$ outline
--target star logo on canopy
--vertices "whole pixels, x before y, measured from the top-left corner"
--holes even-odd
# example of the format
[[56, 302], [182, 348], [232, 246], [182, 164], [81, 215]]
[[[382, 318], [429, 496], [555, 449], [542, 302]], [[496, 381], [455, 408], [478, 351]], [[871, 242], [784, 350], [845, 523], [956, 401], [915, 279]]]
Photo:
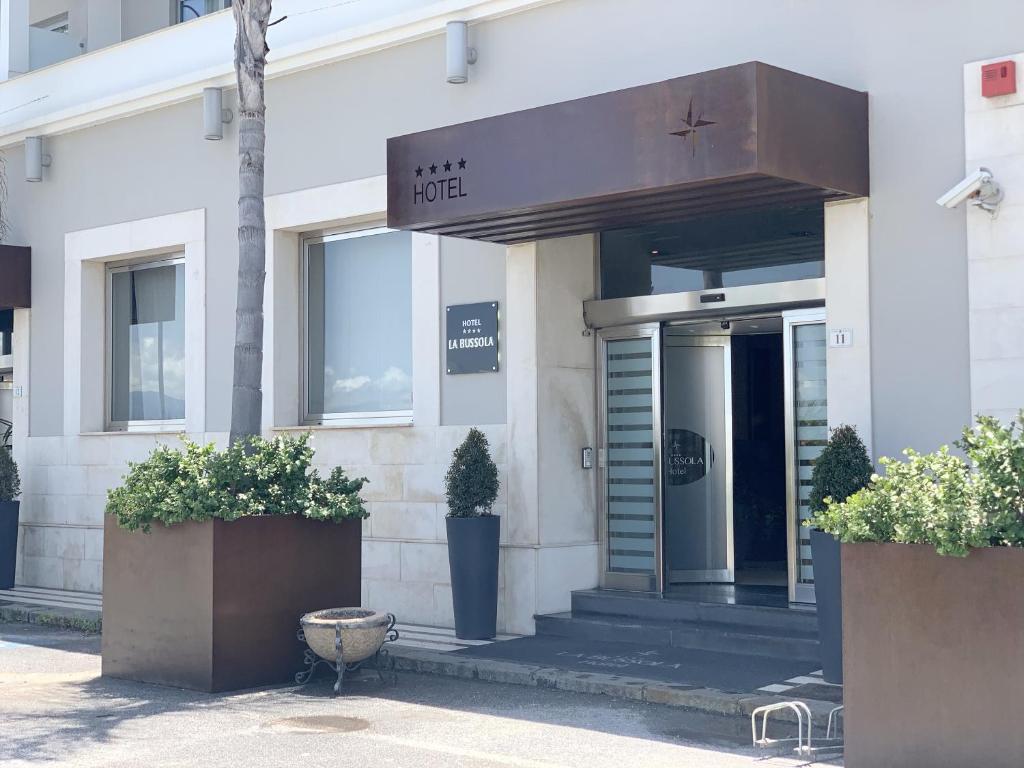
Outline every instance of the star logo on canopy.
[[691, 155], [695, 156], [698, 138], [698, 130], [707, 126], [716, 124], [717, 122], [703, 119], [703, 112], [698, 113], [695, 120], [693, 116], [693, 100], [692, 96], [689, 102], [687, 114], [683, 121], [685, 128], [678, 131], [672, 131], [670, 135], [682, 137], [684, 141], [689, 140], [691, 144]]

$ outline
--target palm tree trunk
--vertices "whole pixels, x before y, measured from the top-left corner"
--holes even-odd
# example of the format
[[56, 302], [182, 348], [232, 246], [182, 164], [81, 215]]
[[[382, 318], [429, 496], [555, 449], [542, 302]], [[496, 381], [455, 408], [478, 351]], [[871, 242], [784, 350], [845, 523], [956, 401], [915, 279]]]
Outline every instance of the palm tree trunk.
[[235, 61], [239, 103], [239, 186], [238, 221], [239, 258], [230, 440], [260, 434], [262, 406], [263, 310], [265, 275], [264, 155], [265, 133], [264, 71], [267, 51], [266, 38], [272, 0], [236, 0], [232, 5], [236, 26]]

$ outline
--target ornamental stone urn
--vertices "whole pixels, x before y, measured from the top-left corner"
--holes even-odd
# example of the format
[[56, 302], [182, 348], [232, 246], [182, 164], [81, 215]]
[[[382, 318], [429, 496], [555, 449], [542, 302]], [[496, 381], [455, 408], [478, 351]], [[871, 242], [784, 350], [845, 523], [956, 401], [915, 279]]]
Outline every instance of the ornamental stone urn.
[[320, 657], [330, 662], [336, 662], [336, 627], [340, 627], [342, 661], [348, 666], [372, 657], [381, 648], [393, 619], [387, 614], [360, 607], [326, 609], [309, 613], [301, 617], [301, 624], [307, 645]]

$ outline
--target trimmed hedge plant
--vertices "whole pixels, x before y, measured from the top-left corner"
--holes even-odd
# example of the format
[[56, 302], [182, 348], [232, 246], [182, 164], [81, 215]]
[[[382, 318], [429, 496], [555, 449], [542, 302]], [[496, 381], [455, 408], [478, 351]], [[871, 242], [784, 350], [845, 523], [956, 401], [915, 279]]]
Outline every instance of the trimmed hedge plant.
[[445, 487], [450, 517], [474, 517], [490, 515], [499, 487], [497, 468], [490, 455], [489, 444], [485, 435], [476, 428], [471, 428], [462, 444], [454, 451], [451, 464], [445, 477]]
[[368, 516], [360, 492], [367, 479], [350, 479], [337, 467], [325, 479], [311, 464], [314, 452], [309, 445], [309, 434], [294, 437], [280, 436], [268, 441], [258, 437], [239, 440], [225, 450], [217, 450], [213, 444], [201, 445], [185, 440], [182, 448], [158, 447], [144, 462], [132, 463], [121, 487], [109, 490], [106, 509], [124, 529], [148, 532], [153, 523], [171, 524], [216, 519], [231, 521], [242, 517], [266, 515], [301, 515], [313, 519], [337, 522], [347, 519], [360, 519]]
[[9, 449], [0, 446], [0, 502], [7, 502], [15, 500], [20, 494], [21, 490], [20, 485], [20, 478], [16, 462], [14, 460]]
[[979, 416], [975, 428], [966, 428], [956, 445], [964, 455], [953, 454], [946, 445], [929, 455], [907, 449], [905, 461], [889, 458], [880, 459], [885, 474], [872, 476], [870, 484], [842, 503], [829, 499], [810, 524], [835, 535], [843, 542], [891, 542], [930, 544], [942, 555], [966, 556], [972, 548], [995, 546], [1024, 546], [1024, 410], [1013, 423], [1006, 425], [991, 417]]
[[808, 504], [812, 513], [819, 513], [825, 509], [827, 500], [844, 501], [855, 493], [868, 485], [872, 478], [873, 468], [866, 448], [853, 426], [841, 425], [832, 431], [828, 442], [814, 463], [811, 478], [811, 491]]

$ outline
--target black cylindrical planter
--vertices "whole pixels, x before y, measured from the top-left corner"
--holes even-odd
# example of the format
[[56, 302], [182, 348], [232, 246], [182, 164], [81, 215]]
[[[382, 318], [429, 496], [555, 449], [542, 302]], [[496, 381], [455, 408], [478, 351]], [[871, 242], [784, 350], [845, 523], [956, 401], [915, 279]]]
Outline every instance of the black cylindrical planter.
[[20, 502], [15, 501], [0, 502], [0, 589], [10, 589], [14, 587], [18, 531], [19, 510]]
[[495, 515], [477, 517], [446, 518], [450, 572], [453, 596], [456, 636], [460, 639], [490, 639], [496, 635], [500, 517]]
[[823, 676], [828, 683], [843, 684], [842, 644], [842, 601], [841, 558], [840, 542], [831, 534], [812, 529], [810, 533], [819, 638]]

